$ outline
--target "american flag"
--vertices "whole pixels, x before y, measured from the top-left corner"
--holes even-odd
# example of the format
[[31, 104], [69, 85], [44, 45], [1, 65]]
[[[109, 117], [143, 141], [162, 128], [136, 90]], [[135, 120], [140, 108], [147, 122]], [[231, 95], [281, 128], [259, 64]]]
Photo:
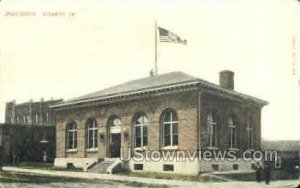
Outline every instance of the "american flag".
[[187, 41], [182, 39], [177, 35], [163, 28], [159, 27], [158, 28], [159, 32], [160, 42], [166, 42], [177, 43], [181, 43], [185, 45], [187, 44]]

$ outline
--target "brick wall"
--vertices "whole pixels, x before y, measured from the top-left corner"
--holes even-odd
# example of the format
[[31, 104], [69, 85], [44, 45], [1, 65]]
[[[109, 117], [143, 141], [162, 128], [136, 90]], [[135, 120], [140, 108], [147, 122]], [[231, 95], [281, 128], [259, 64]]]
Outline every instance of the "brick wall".
[[[57, 158], [66, 157], [96, 157], [101, 158], [109, 156], [108, 147], [108, 136], [107, 124], [108, 118], [112, 115], [117, 115], [121, 121], [121, 143], [122, 148], [127, 148], [133, 146], [133, 139], [131, 139], [133, 118], [135, 114], [141, 112], [145, 113], [149, 121], [148, 130], [148, 148], [151, 150], [156, 150], [160, 149], [161, 142], [160, 131], [160, 119], [161, 113], [166, 109], [171, 108], [177, 111], [179, 122], [178, 130], [179, 134], [179, 149], [186, 150], [194, 150], [198, 148], [197, 127], [197, 91], [188, 91], [190, 92], [172, 94], [168, 95], [152, 97], [148, 97], [144, 99], [140, 99], [112, 104], [77, 108], [66, 110], [59, 110], [56, 112], [57, 150]], [[85, 124], [87, 119], [92, 117], [97, 120], [99, 132], [105, 133], [105, 142], [99, 142], [98, 147], [99, 148], [98, 152], [89, 152], [85, 151]], [[71, 118], [76, 122], [78, 131], [78, 147], [77, 152], [69, 153], [65, 153], [65, 132], [66, 124]], [[126, 143], [123, 132], [126, 128], [129, 133], [129, 138]]]
[[[148, 148], [151, 150], [157, 150], [161, 149], [161, 127], [160, 116], [165, 109], [171, 108], [177, 111], [179, 122], [178, 130], [179, 136], [179, 144], [178, 149], [183, 150], [197, 150], [198, 147], [207, 148], [207, 114], [213, 112], [217, 114], [218, 135], [217, 148], [223, 150], [229, 150], [229, 138], [228, 117], [234, 117], [237, 128], [237, 149], [241, 152], [247, 148], [246, 139], [246, 129], [247, 123], [252, 116], [256, 123], [254, 130], [254, 149], [260, 149], [260, 144], [261, 130], [260, 119], [261, 107], [247, 101], [243, 101], [226, 97], [203, 91], [194, 90], [180, 93], [157, 96], [150, 96], [140, 99], [124, 102], [119, 102], [111, 104], [95, 105], [91, 106], [57, 110], [56, 114], [57, 150], [57, 158], [72, 157], [76, 158], [83, 157], [95, 157], [100, 158], [109, 157], [109, 133], [107, 127], [109, 117], [116, 114], [121, 120], [121, 145], [123, 149], [133, 146], [133, 140], [131, 136], [133, 127], [133, 118], [136, 113], [141, 112], [145, 113], [149, 121], [148, 130]], [[85, 125], [88, 118], [95, 118], [98, 124], [98, 134], [102, 131], [105, 135], [105, 142], [99, 142], [99, 134], [98, 137], [98, 151], [88, 152], [85, 148]], [[66, 152], [65, 146], [66, 124], [71, 119], [75, 121], [77, 125], [78, 135], [78, 147], [76, 152]], [[129, 133], [129, 140], [125, 141], [123, 132], [125, 128]], [[200, 146], [199, 143], [198, 132], [200, 132]], [[201, 124], [197, 124], [200, 117]]]
[[14, 124], [23, 124], [44, 125], [54, 125], [55, 123], [55, 115], [53, 111], [49, 106], [58, 103], [62, 101], [61, 99], [57, 100], [44, 101], [42, 100], [39, 102], [35, 102], [31, 101], [19, 104], [18, 104], [14, 101], [6, 103], [5, 119], [5, 123]]
[[261, 107], [250, 103], [246, 101], [241, 101], [229, 99], [215, 95], [210, 93], [202, 92], [201, 95], [201, 124], [200, 128], [201, 136], [201, 148], [208, 148], [207, 134], [208, 136], [207, 119], [207, 114], [214, 112], [217, 116], [217, 130], [218, 132], [217, 147], [222, 150], [229, 150], [229, 132], [228, 121], [232, 116], [235, 120], [235, 124], [237, 128], [236, 132], [237, 134], [237, 148], [240, 152], [247, 149], [246, 134], [246, 129], [248, 121], [251, 117], [255, 120], [254, 135], [254, 149], [260, 149], [261, 145], [260, 143], [261, 137]]

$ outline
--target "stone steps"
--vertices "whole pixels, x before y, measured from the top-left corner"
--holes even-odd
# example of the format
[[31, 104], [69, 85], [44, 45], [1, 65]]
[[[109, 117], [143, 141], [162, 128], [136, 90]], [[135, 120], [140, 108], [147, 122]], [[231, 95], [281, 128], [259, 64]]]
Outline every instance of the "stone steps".
[[89, 169], [88, 168], [88, 172], [101, 173], [107, 173], [107, 171], [108, 167], [112, 165], [115, 162], [113, 161], [103, 161], [101, 162], [100, 162], [96, 164]]

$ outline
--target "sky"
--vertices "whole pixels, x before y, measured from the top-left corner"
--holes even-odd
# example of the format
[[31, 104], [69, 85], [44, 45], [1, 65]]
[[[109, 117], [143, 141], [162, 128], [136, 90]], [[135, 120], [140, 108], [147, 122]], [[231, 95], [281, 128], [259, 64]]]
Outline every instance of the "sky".
[[[5, 103], [14, 99], [18, 103], [26, 102], [30, 100], [39, 101], [42, 97], [46, 100], [62, 98], [66, 100], [122, 83], [131, 80], [149, 76], [150, 70], [154, 68], [155, 21], [160, 26], [187, 40], [187, 45], [168, 43], [158, 43], [158, 73], [162, 74], [174, 71], [181, 71], [217, 84], [220, 71], [226, 69], [235, 71], [235, 90], [268, 101], [269, 105], [265, 106], [262, 111], [262, 138], [270, 140], [279, 140], [286, 139], [291, 140], [300, 139], [300, 85], [299, 81], [300, 63], [300, 10], [298, 1], [286, 0], [221, 0], [181, 1], [177, 0], [149, 1], [143, 0], [139, 1], [59, 0], [48, 1], [44, 0], [5, 0], [0, 2], [0, 122], [4, 122]], [[36, 16], [20, 15], [24, 12], [33, 12]], [[42, 16], [46, 11], [47, 15], [59, 12], [59, 16]]]

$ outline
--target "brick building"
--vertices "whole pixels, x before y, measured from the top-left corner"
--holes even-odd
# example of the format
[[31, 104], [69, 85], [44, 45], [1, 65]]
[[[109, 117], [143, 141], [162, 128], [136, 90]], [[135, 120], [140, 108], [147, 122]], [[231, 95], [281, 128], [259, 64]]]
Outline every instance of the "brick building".
[[31, 101], [19, 104], [16, 104], [16, 101], [7, 102], [5, 112], [5, 123], [0, 125], [0, 143], [2, 143], [2, 147], [1, 156], [5, 162], [32, 161], [53, 161], [55, 154], [56, 149], [55, 148], [56, 143], [55, 140], [55, 115], [52, 109], [49, 108], [50, 105], [53, 105], [63, 101], [62, 99], [57, 100], [53, 100], [45, 101], [42, 98], [41, 101], [35, 102]]
[[53, 105], [63, 101], [62, 99], [44, 101], [43, 97], [40, 101], [35, 102], [31, 100], [28, 102], [23, 103], [19, 104], [16, 104], [16, 101], [7, 102], [6, 104], [5, 115], [5, 123], [14, 124], [18, 124], [37, 125], [55, 125], [54, 119], [55, 120], [54, 115], [52, 109], [49, 108], [50, 105]]
[[[56, 141], [57, 145], [55, 166], [65, 166], [69, 164], [87, 169], [91, 169], [121, 156], [136, 156], [135, 151], [141, 151], [142, 155], [146, 156], [146, 151], [156, 151], [161, 153], [167, 151], [175, 151], [177, 157], [180, 151], [193, 151], [206, 150], [210, 151], [221, 150], [236, 151], [238, 158], [241, 152], [247, 150], [259, 150], [261, 146], [261, 108], [268, 102], [234, 91], [234, 73], [230, 71], [221, 71], [220, 76], [220, 86], [181, 72], [175, 72], [136, 80], [63, 102], [52, 106], [56, 114]], [[166, 160], [152, 161], [145, 158], [139, 161], [131, 159], [122, 163], [123, 167], [133, 171], [154, 171], [159, 172], [170, 171], [181, 173], [197, 174], [204, 171], [219, 170], [250, 169], [253, 162], [233, 161], [235, 162], [200, 161], [198, 155], [195, 155], [196, 160], [175, 161], [170, 158]], [[111, 162], [112, 168], [117, 162]], [[178, 156], [182, 159], [186, 157]]]

